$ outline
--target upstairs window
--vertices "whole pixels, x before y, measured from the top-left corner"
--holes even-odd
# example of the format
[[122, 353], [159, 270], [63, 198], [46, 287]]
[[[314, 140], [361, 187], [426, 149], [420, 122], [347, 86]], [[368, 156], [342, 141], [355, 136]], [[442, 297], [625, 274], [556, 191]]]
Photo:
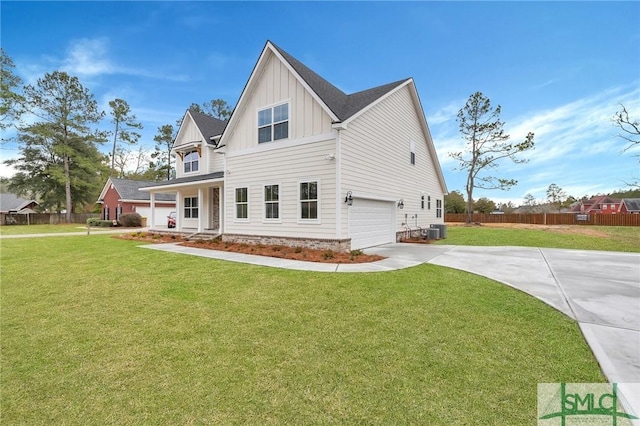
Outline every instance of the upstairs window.
[[266, 185], [264, 188], [265, 217], [265, 219], [279, 219], [279, 185]]
[[279, 105], [261, 110], [258, 113], [258, 142], [261, 143], [288, 138], [289, 122], [289, 103]]
[[199, 167], [199, 156], [198, 152], [194, 150], [189, 152], [184, 155], [183, 164], [184, 162], [184, 172], [187, 173], [194, 172], [198, 171]]

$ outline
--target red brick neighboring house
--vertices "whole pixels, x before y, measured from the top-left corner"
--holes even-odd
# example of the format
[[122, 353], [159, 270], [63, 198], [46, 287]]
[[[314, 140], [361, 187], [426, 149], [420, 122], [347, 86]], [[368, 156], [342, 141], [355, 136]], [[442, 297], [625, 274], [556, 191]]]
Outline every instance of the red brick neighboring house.
[[640, 198], [634, 198], [632, 199], [623, 199], [620, 205], [619, 212], [625, 214], [640, 214]]
[[574, 206], [571, 212], [574, 213], [603, 214], [615, 214], [619, 213], [622, 200], [609, 198], [608, 196], [597, 196], [590, 199], [584, 199]]
[[[150, 196], [149, 192], [139, 191], [139, 188], [146, 187], [159, 184], [158, 182], [150, 181], [140, 181], [114, 178], [110, 177], [107, 181], [101, 193], [97, 202], [102, 204], [101, 214], [101, 218], [105, 220], [118, 220], [121, 214], [130, 213], [137, 213], [144, 217], [148, 217], [151, 211], [150, 207]], [[175, 211], [175, 196], [172, 194], [158, 194], [155, 198], [155, 215], [156, 223], [166, 223], [166, 218], [170, 212]]]

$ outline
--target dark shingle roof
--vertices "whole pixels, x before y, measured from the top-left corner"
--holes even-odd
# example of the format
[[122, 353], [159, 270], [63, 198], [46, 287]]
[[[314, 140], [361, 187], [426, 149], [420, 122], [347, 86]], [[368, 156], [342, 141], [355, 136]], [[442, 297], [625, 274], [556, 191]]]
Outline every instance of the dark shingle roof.
[[205, 142], [211, 144], [211, 137], [218, 136], [222, 134], [228, 122], [229, 121], [224, 121], [205, 114], [194, 111], [189, 111], [196, 125], [205, 138]]
[[309, 86], [322, 100], [331, 110], [337, 116], [340, 121], [344, 121], [365, 107], [384, 95], [408, 80], [406, 79], [383, 85], [348, 95], [343, 92], [276, 45], [270, 42], [274, 47]]
[[32, 203], [38, 203], [33, 200], [27, 200], [17, 196], [11, 193], [0, 193], [0, 211], [4, 212], [15, 211], [19, 211], [30, 205]]
[[625, 204], [625, 205], [628, 211], [640, 211], [640, 198], [628, 199], [630, 198], [626, 198], [621, 201]]
[[[150, 192], [141, 191], [138, 189], [144, 187], [157, 186], [163, 182], [149, 181], [140, 181], [124, 179], [110, 178], [116, 190], [122, 199], [129, 200], [150, 201]], [[157, 194], [155, 198], [156, 201], [175, 201], [175, 194]]]

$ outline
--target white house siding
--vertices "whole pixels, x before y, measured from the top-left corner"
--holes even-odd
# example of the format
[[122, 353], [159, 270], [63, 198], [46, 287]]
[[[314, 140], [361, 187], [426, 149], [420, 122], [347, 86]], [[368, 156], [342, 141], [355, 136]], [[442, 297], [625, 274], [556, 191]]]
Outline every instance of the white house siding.
[[[209, 154], [206, 156], [208, 163], [208, 170], [204, 173], [212, 173], [217, 172], [224, 171], [224, 161], [223, 157], [220, 153], [216, 153], [213, 148], [207, 148], [206, 151]], [[203, 152], [203, 157], [205, 156]]]
[[[409, 227], [415, 228], [417, 214], [417, 225], [423, 228], [435, 223], [443, 223], [444, 212], [441, 218], [436, 218], [436, 199], [444, 200], [443, 190], [436, 173], [436, 166], [428, 151], [420, 120], [423, 119], [413, 101], [409, 86], [405, 86], [382, 101], [349, 123], [348, 129], [341, 131], [342, 159], [342, 192], [351, 191], [355, 194], [363, 193], [388, 198], [404, 200], [404, 210], [396, 209], [396, 231], [401, 231], [405, 229], [403, 224], [408, 222]], [[342, 233], [348, 236], [348, 206], [342, 209]], [[410, 165], [410, 147], [411, 141], [415, 142], [416, 164]], [[421, 208], [421, 195], [424, 191], [425, 198], [425, 209]], [[427, 209], [428, 196], [431, 196], [431, 208]]]
[[[226, 207], [226, 233], [300, 238], [335, 238], [335, 190], [336, 162], [325, 158], [329, 154], [335, 152], [335, 138], [312, 142], [247, 154], [227, 156], [227, 170], [225, 191]], [[320, 223], [302, 223], [299, 219], [298, 202], [299, 181], [308, 180], [319, 180], [319, 201]], [[266, 223], [263, 218], [264, 204], [264, 184], [279, 184], [280, 214], [280, 223]], [[235, 190], [239, 187], [249, 187], [249, 222], [238, 222], [235, 218]]]
[[261, 75], [257, 75], [257, 83], [252, 92], [247, 94], [247, 100], [227, 142], [228, 152], [242, 150], [258, 145], [257, 114], [259, 109], [286, 101], [290, 101], [289, 132], [289, 139], [292, 140], [331, 132], [331, 119], [313, 97], [288, 69], [285, 65], [269, 52], [270, 57]]

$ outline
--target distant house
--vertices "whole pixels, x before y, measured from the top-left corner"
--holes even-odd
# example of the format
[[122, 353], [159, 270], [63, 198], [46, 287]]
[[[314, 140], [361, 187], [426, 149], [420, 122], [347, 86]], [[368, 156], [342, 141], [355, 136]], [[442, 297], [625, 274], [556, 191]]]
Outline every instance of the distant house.
[[0, 213], [7, 214], [19, 214], [34, 213], [36, 208], [39, 204], [34, 200], [29, 200], [19, 197], [14, 194], [8, 193], [2, 193], [0, 196]]
[[[413, 78], [408, 78], [347, 95], [273, 43], [267, 42], [246, 84], [231, 118], [226, 122], [190, 111], [186, 112], [172, 150], [176, 158], [177, 179], [152, 184], [142, 189], [151, 193], [152, 206], [166, 193], [176, 194], [176, 231], [219, 234], [224, 241], [255, 242], [336, 249], [341, 251], [358, 249], [397, 241], [407, 230], [443, 223], [443, 203], [447, 188]], [[163, 222], [150, 221], [150, 227], [156, 227]]]
[[[97, 203], [102, 204], [101, 214], [101, 218], [105, 220], [115, 220], [119, 219], [120, 215], [126, 213], [137, 213], [144, 217], [151, 218], [150, 193], [138, 190], [142, 187], [159, 184], [154, 181], [142, 181], [114, 178], [110, 177], [107, 181], [98, 199]], [[165, 223], [170, 212], [175, 211], [175, 194], [159, 194], [155, 199], [154, 219], [155, 223]]]
[[629, 214], [640, 214], [640, 198], [634, 198], [632, 199], [622, 199], [619, 210], [620, 213]]
[[606, 214], [617, 214], [620, 210], [622, 200], [618, 199], [613, 199], [607, 196], [598, 196], [588, 199], [584, 199], [574, 205], [570, 213]]

